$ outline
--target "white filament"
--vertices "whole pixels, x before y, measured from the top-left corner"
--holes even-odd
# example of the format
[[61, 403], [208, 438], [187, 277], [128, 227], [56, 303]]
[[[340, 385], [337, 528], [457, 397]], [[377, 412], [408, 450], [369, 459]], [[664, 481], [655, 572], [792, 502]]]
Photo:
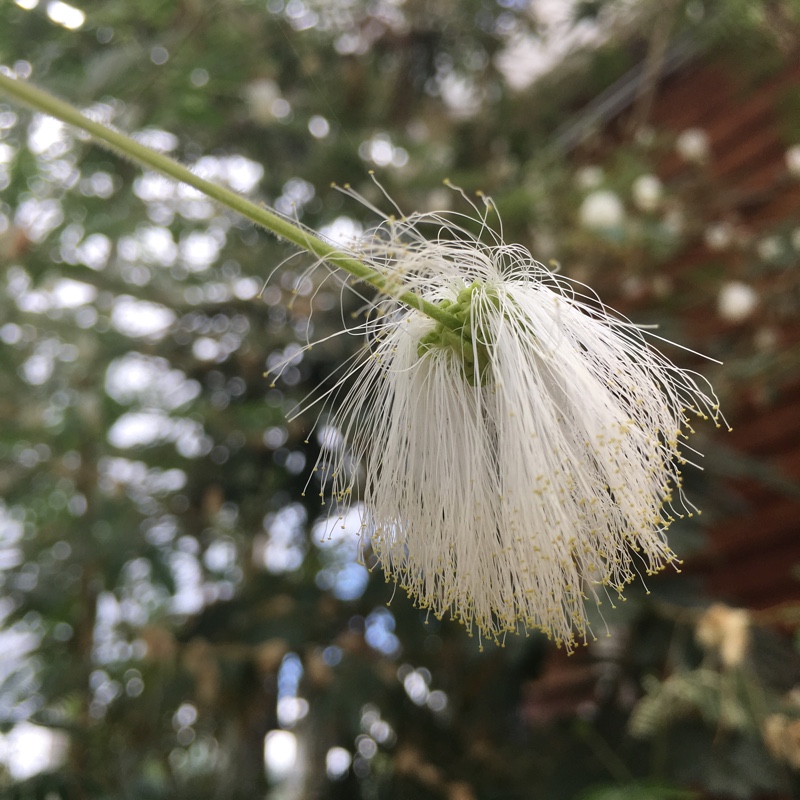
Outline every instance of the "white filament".
[[[485, 350], [488, 366], [483, 380], [466, 381], [461, 356], [454, 347], [436, 347], [420, 352], [419, 343], [437, 324], [425, 315], [386, 299], [376, 305], [364, 358], [348, 373], [355, 384], [335, 414], [333, 424], [343, 432], [350, 447], [324, 455], [323, 492], [328, 484], [344, 516], [355, 493], [364, 503], [363, 531], [388, 578], [397, 581], [420, 606], [439, 616], [449, 614], [497, 642], [510, 630], [541, 629], [568, 647], [588, 636], [584, 601], [616, 594], [638, 575], [653, 573], [676, 559], [663, 534], [674, 516], [693, 512], [680, 489], [678, 440], [689, 427], [689, 415], [721, 419], [712, 389], [701, 390], [694, 375], [678, 368], [651, 347], [635, 325], [610, 313], [578, 284], [554, 276], [520, 247], [504, 245], [498, 236], [488, 246], [437, 214], [389, 220], [359, 246], [358, 256], [387, 273], [395, 275], [430, 302], [453, 301], [464, 288], [477, 281], [472, 298], [472, 325], [465, 340]], [[423, 238], [419, 226], [430, 221], [438, 227], [434, 239]]]

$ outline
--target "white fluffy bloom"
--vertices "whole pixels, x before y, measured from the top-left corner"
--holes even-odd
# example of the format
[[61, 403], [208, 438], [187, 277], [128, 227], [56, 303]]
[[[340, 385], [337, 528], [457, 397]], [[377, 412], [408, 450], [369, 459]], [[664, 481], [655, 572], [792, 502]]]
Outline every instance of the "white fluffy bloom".
[[731, 281], [724, 284], [719, 291], [717, 302], [719, 316], [726, 321], [733, 323], [738, 323], [742, 322], [751, 316], [757, 307], [759, 298], [757, 293], [753, 287], [741, 281]]
[[663, 195], [663, 186], [660, 180], [656, 175], [650, 174], [643, 174], [636, 178], [632, 185], [632, 196], [637, 207], [646, 212], [651, 212], [656, 210], [660, 205]]
[[710, 224], [704, 231], [704, 240], [706, 245], [710, 250], [719, 251], [728, 248], [733, 242], [735, 231], [733, 225], [727, 221], [723, 221]]
[[708, 160], [710, 153], [710, 141], [707, 133], [701, 129], [695, 128], [691, 128], [685, 130], [680, 133], [676, 140], [675, 146], [678, 153], [685, 161], [697, 163], [702, 163]]
[[247, 105], [251, 117], [258, 125], [269, 126], [278, 117], [283, 116], [281, 104], [286, 102], [281, 98], [280, 88], [272, 79], [260, 78], [252, 81], [246, 85], [244, 92]]
[[[424, 314], [390, 300], [377, 304], [370, 328], [370, 346], [350, 375], [356, 381], [333, 419], [350, 446], [328, 455], [318, 465], [344, 516], [353, 496], [359, 493], [364, 505], [363, 532], [389, 579], [394, 579], [424, 608], [439, 616], [449, 614], [497, 642], [509, 631], [539, 628], [568, 646], [589, 635], [583, 603], [618, 594], [628, 582], [676, 560], [663, 534], [673, 517], [692, 512], [681, 492], [679, 437], [689, 429], [689, 415], [719, 419], [714, 392], [704, 393], [691, 373], [678, 369], [649, 345], [639, 327], [613, 314], [578, 284], [554, 275], [519, 246], [482, 243], [436, 214], [388, 220], [362, 244], [358, 256], [459, 319], [464, 328], [454, 333]], [[438, 235], [431, 241], [419, 233], [422, 223], [433, 223]]]
[[588, 190], [595, 189], [600, 186], [604, 178], [604, 173], [601, 167], [594, 165], [590, 165], [580, 168], [576, 173], [575, 179], [580, 188]]
[[779, 236], [768, 236], [757, 243], [756, 248], [758, 256], [765, 261], [772, 261], [778, 259], [782, 253], [782, 245]]
[[621, 226], [625, 217], [624, 207], [618, 195], [610, 190], [597, 190], [588, 195], [583, 201], [579, 210], [579, 217], [582, 224], [586, 227], [600, 230], [614, 228]]

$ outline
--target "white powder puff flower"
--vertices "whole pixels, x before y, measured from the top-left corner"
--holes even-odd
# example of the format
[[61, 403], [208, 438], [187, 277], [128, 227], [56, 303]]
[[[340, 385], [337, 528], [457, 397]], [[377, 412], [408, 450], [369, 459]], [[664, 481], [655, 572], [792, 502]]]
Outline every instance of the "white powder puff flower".
[[578, 186], [583, 189], [589, 190], [598, 188], [604, 180], [604, 173], [601, 167], [594, 165], [589, 165], [583, 167], [576, 172], [575, 178]]
[[[613, 596], [638, 575], [649, 575], [675, 560], [663, 533], [674, 517], [693, 511], [681, 492], [679, 439], [689, 428], [689, 416], [720, 418], [713, 392], [700, 389], [695, 376], [674, 366], [649, 345], [639, 327], [610, 313], [595, 297], [534, 261], [525, 249], [495, 240], [486, 245], [437, 214], [390, 219], [361, 244], [357, 256], [451, 314], [461, 327], [454, 330], [392, 300], [378, 302], [369, 326], [370, 346], [349, 376], [355, 382], [332, 420], [350, 446], [325, 455], [318, 466], [344, 517], [355, 494], [364, 502], [363, 531], [386, 574], [436, 617], [448, 614], [496, 642], [510, 631], [540, 629], [568, 647], [589, 637], [584, 602]], [[436, 239], [425, 239], [419, 231], [426, 222], [435, 225]]]
[[719, 292], [717, 300], [718, 313], [721, 318], [732, 323], [741, 323], [750, 317], [756, 309], [759, 300], [758, 295], [753, 287], [741, 281], [730, 281], [723, 285]]
[[711, 150], [709, 137], [707, 133], [701, 129], [695, 128], [691, 128], [685, 130], [680, 133], [676, 140], [675, 146], [678, 153], [685, 161], [700, 164], [705, 162], [709, 159]]
[[250, 116], [258, 124], [266, 127], [273, 123], [276, 118], [286, 116], [288, 104], [281, 96], [280, 89], [272, 79], [260, 78], [250, 82], [245, 88], [245, 98]]
[[720, 251], [730, 247], [733, 242], [735, 230], [732, 224], [728, 220], [711, 224], [704, 230], [704, 240], [707, 247], [712, 250], [716, 251]]
[[624, 221], [625, 213], [623, 205], [618, 195], [610, 190], [597, 190], [588, 195], [583, 201], [579, 209], [579, 217], [582, 224], [589, 229], [604, 230], [620, 227]]
[[772, 235], [764, 238], [757, 243], [756, 248], [758, 256], [765, 261], [773, 261], [781, 257], [783, 249], [781, 241], [778, 236]]
[[653, 212], [660, 206], [663, 195], [663, 186], [660, 180], [656, 175], [648, 174], [644, 174], [637, 177], [632, 184], [632, 196], [637, 207], [646, 212]]

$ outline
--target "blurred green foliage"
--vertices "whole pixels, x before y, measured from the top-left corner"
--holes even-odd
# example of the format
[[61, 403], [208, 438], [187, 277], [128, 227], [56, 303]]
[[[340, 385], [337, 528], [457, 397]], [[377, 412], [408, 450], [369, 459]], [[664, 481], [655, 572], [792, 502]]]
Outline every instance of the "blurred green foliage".
[[[791, 715], [780, 688], [747, 669], [737, 673], [735, 693], [712, 714], [713, 692], [668, 694], [705, 676], [723, 681], [727, 669], [692, 643], [697, 617], [676, 618], [662, 609], [708, 602], [698, 582], [671, 575], [654, 583], [650, 597], [634, 586], [627, 607], [598, 621], [596, 632], [615, 631], [569, 662], [538, 637], [518, 637], [484, 651], [455, 624], [429, 619], [383, 581], [367, 550], [368, 571], [356, 563], [357, 525], [331, 532], [311, 467], [336, 437], [316, 405], [289, 416], [310, 392], [321, 397], [362, 342], [341, 332], [361, 306], [355, 295], [265, 234], [185, 190], [154, 178], [38, 116], [0, 101], [0, 339], [0, 607], [6, 656], [0, 666], [0, 725], [13, 732], [29, 722], [54, 732], [53, 757], [44, 771], [27, 770], [19, 756], [0, 777], [0, 794], [10, 798], [352, 798], [689, 798], [704, 790], [738, 798], [798, 787], [785, 763], [768, 756], [760, 726], [769, 714]], [[649, 12], [614, 23], [617, 3], [580, 3], [577, 16], [605, 20], [614, 34], [594, 51], [564, 56], [560, 68], [525, 90], [511, 91], [496, 58], [514, 38], [546, 37], [546, 22], [524, 3], [508, 1], [222, 0], [110, 0], [84, 4], [85, 21], [73, 30], [53, 22], [53, 3], [0, 5], [0, 62], [211, 176], [335, 236], [374, 225], [375, 214], [329, 186], [349, 182], [371, 202], [392, 211], [366, 172], [372, 167], [400, 209], [469, 208], [442, 180], [493, 195], [507, 236], [597, 287], [604, 299], [632, 305], [638, 321], [661, 321], [667, 336], [681, 339], [680, 314], [712, 300], [720, 282], [712, 264], [692, 277], [688, 292], [673, 292], [658, 271], [707, 221], [698, 215], [678, 229], [670, 210], [704, 196], [709, 176], [692, 171], [652, 209], [635, 207], [631, 188], [673, 145], [674, 134], [658, 131], [609, 145], [592, 138], [570, 154], [553, 144], [558, 126], [643, 57], [650, 32]], [[675, 5], [676, 30], [724, 53], [730, 40], [763, 42], [776, 32], [750, 9], [776, 14], [777, 3], [730, 4], [730, 13], [695, 2]], [[601, 230], [580, 222], [582, 202], [597, 187], [626, 198], [623, 222]], [[713, 517], [727, 511], [714, 472], [686, 475], [689, 494]], [[703, 539], [697, 519], [674, 526], [685, 553]], [[730, 376], [755, 358], [747, 349], [733, 353]], [[633, 709], [648, 731], [642, 740], [628, 730]], [[775, 231], [790, 254], [791, 227]], [[290, 362], [273, 384], [264, 371]], [[723, 710], [746, 707], [735, 726]], [[557, 675], [577, 677], [565, 690]]]

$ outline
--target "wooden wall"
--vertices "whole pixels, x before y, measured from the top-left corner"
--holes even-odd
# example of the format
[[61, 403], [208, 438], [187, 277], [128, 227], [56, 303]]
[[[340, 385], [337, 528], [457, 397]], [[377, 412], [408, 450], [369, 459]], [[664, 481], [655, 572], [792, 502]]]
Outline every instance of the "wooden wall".
[[[749, 359], [752, 374], [740, 374], [724, 389], [726, 413], [734, 431], [721, 437], [721, 444], [761, 461], [775, 473], [762, 481], [753, 475], [730, 481], [740, 501], [734, 512], [714, 523], [707, 549], [689, 561], [688, 568], [707, 577], [710, 593], [738, 606], [761, 609], [800, 600], [800, 241], [784, 253], [782, 264], [773, 268], [755, 268], [758, 241], [776, 231], [800, 230], [800, 175], [791, 175], [785, 157], [794, 130], [800, 145], [800, 60], [797, 56], [770, 75], [737, 74], [735, 62], [694, 61], [661, 82], [653, 104], [651, 120], [655, 129], [679, 132], [693, 127], [706, 133], [711, 147], [706, 167], [709, 192], [706, 219], [730, 222], [744, 245], [712, 251], [701, 236], [667, 267], [678, 292], [692, 290], [691, 272], [710, 262], [724, 265], [724, 280], [744, 280], [755, 287], [761, 300], [753, 316], [738, 324], [726, 323], [707, 301], [689, 310], [689, 324], [694, 340], [726, 358], [726, 347], [732, 348], [732, 359]], [[667, 186], [682, 182], [694, 168], [673, 151], [662, 163], [658, 172]], [[767, 335], [772, 343], [761, 352], [757, 343]], [[789, 480], [778, 489], [780, 474]]]

